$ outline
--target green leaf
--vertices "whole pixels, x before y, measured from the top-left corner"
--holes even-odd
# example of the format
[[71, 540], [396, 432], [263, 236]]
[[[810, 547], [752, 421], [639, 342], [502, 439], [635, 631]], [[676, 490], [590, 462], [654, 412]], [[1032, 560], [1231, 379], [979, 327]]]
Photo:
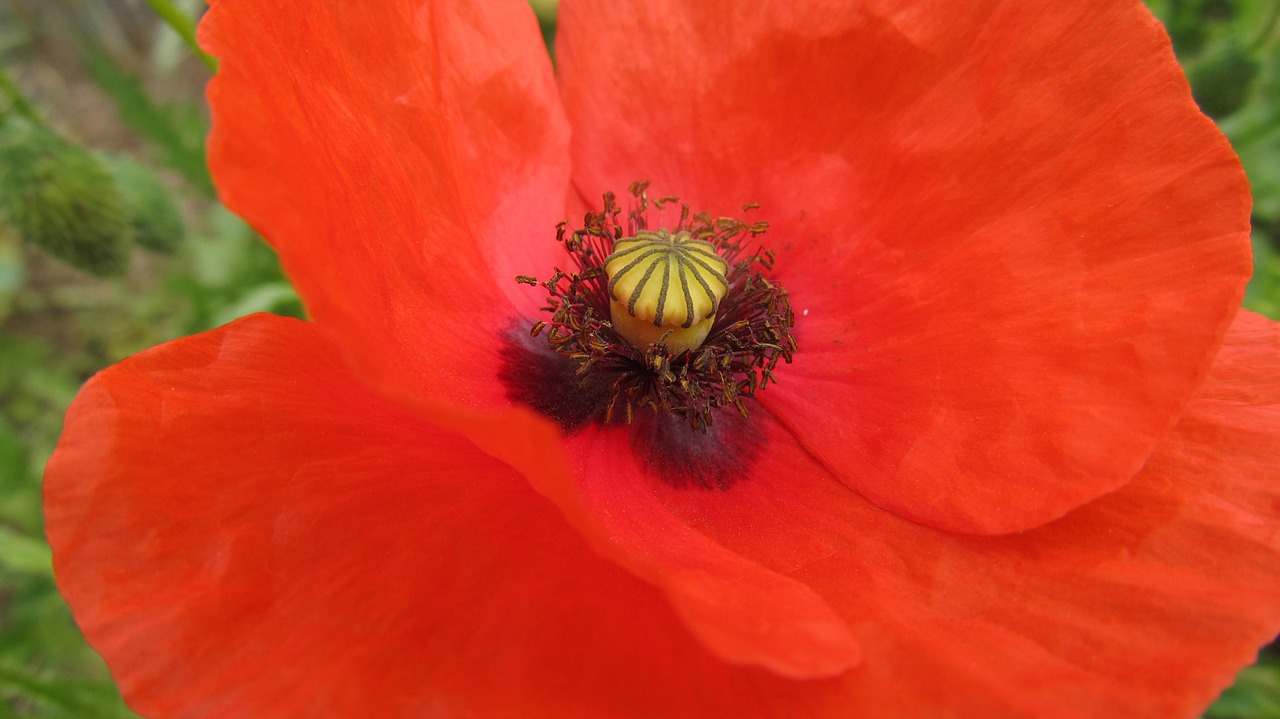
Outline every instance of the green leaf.
[[40, 716], [50, 719], [65, 717], [80, 719], [137, 719], [121, 702], [117, 690], [109, 682], [47, 678], [25, 669], [0, 663], [0, 690], [11, 689], [43, 708]]
[[50, 549], [45, 542], [16, 532], [0, 524], [0, 565], [16, 572], [52, 575], [52, 558]]
[[7, 317], [17, 294], [24, 284], [26, 273], [25, 260], [20, 249], [20, 239], [14, 230], [5, 223], [0, 222], [0, 324]]
[[1254, 274], [1248, 285], [1244, 302], [1245, 307], [1272, 318], [1280, 318], [1280, 255], [1275, 248], [1273, 241], [1265, 231], [1255, 229], [1253, 241], [1255, 259], [1254, 266]]
[[214, 318], [214, 325], [224, 324], [242, 316], [259, 312], [277, 312], [282, 308], [291, 310], [298, 305], [299, 300], [295, 290], [288, 282], [281, 281], [257, 286], [242, 296], [239, 300], [217, 313]]
[[1242, 671], [1233, 686], [1227, 689], [1205, 714], [1205, 719], [1280, 719], [1280, 666], [1272, 659], [1264, 659], [1257, 664]]

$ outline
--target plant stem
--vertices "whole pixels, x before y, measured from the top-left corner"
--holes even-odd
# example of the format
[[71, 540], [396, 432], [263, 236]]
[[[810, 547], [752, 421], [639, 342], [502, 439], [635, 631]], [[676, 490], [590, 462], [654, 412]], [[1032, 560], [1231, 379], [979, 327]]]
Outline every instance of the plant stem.
[[203, 51], [196, 40], [195, 24], [192, 19], [173, 4], [172, 0], [145, 0], [148, 4], [166, 24], [178, 34], [183, 41], [211, 72], [217, 70], [217, 60]]
[[42, 124], [42, 120], [33, 106], [9, 76], [3, 64], [0, 64], [0, 89], [10, 100], [10, 109], [16, 112], [34, 123]]

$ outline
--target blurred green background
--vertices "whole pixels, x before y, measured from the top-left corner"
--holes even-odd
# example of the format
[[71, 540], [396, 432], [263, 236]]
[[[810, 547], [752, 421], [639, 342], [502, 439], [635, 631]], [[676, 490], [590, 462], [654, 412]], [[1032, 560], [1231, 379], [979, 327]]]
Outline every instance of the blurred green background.
[[[0, 195], [0, 717], [131, 718], [100, 660], [83, 642], [55, 588], [41, 524], [40, 476], [60, 430], [63, 413], [81, 384], [97, 370], [164, 340], [208, 329], [256, 310], [300, 316], [301, 306], [266, 245], [218, 203], [204, 165], [203, 141], [209, 122], [201, 97], [210, 67], [183, 40], [203, 6], [201, 0], [0, 0], [0, 115], [6, 118], [0, 137]], [[1199, 102], [1228, 135], [1246, 166], [1254, 192], [1255, 275], [1245, 305], [1276, 319], [1280, 313], [1280, 0], [1147, 0], [1153, 11], [1166, 23]], [[1206, 714], [1217, 719], [1280, 719], [1280, 655], [1268, 650]], [[72, 196], [79, 185], [92, 186], [94, 226], [79, 228], [30, 210], [17, 189], [42, 172], [57, 174], [67, 166], [79, 173], [61, 189]], [[555, 0], [532, 0], [549, 41], [554, 32]], [[84, 236], [114, 226], [114, 236], [85, 247]], [[65, 158], [64, 167], [51, 167], [40, 158], [53, 155]]]

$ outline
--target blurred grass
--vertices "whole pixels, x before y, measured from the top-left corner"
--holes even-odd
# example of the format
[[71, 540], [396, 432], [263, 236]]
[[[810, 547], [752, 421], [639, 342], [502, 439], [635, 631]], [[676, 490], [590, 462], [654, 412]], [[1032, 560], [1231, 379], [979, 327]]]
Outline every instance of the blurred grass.
[[[0, 58], [11, 68], [40, 111], [69, 136], [97, 148], [128, 154], [160, 173], [182, 207], [189, 233], [171, 256], [136, 250], [126, 280], [92, 279], [26, 247], [0, 223], [0, 717], [131, 718], [99, 658], [84, 643], [54, 587], [49, 550], [43, 539], [39, 486], [42, 469], [57, 439], [63, 411], [90, 374], [132, 353], [174, 337], [199, 332], [255, 310], [300, 315], [302, 309], [269, 250], [245, 225], [216, 203], [202, 153], [208, 118], [201, 101], [206, 70], [140, 0], [0, 0]], [[1255, 195], [1254, 240], [1257, 267], [1245, 305], [1272, 317], [1280, 317], [1280, 117], [1280, 4], [1274, 0], [1147, 0], [1169, 30], [1200, 103], [1230, 137], [1249, 173]], [[1206, 715], [1214, 719], [1280, 719], [1280, 659], [1266, 651], [1258, 665], [1247, 669]], [[555, 0], [532, 0], [549, 43], [554, 33]], [[199, 0], [174, 0], [171, 5], [194, 16]]]

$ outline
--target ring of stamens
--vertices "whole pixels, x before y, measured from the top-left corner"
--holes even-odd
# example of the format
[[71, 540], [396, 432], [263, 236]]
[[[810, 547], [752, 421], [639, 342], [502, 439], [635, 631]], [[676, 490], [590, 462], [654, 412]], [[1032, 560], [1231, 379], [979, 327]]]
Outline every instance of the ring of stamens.
[[[768, 224], [692, 213], [673, 196], [649, 200], [646, 182], [636, 182], [629, 189], [635, 203], [626, 216], [626, 231], [620, 221], [622, 213], [612, 192], [605, 195], [603, 212], [587, 214], [584, 228], [572, 232], [564, 222], [557, 229], [557, 237], [577, 263], [576, 273], [558, 270], [546, 282], [522, 275], [517, 281], [546, 288], [548, 319], [534, 323], [531, 336], [545, 335], [551, 349], [575, 363], [578, 380], [607, 394], [605, 422], [620, 417], [629, 424], [637, 407], [684, 416], [695, 430], [704, 431], [713, 423], [715, 410], [732, 404], [744, 418], [749, 414], [745, 400], [777, 380], [773, 373], [779, 362], [790, 363], [797, 346], [791, 332], [795, 320], [786, 290], [761, 273], [772, 269], [773, 253], [760, 248], [748, 253], [742, 244], [763, 234]], [[650, 229], [651, 213], [662, 213], [671, 204], [681, 209], [673, 228]], [[693, 341], [687, 339], [694, 330], [703, 333]]]

